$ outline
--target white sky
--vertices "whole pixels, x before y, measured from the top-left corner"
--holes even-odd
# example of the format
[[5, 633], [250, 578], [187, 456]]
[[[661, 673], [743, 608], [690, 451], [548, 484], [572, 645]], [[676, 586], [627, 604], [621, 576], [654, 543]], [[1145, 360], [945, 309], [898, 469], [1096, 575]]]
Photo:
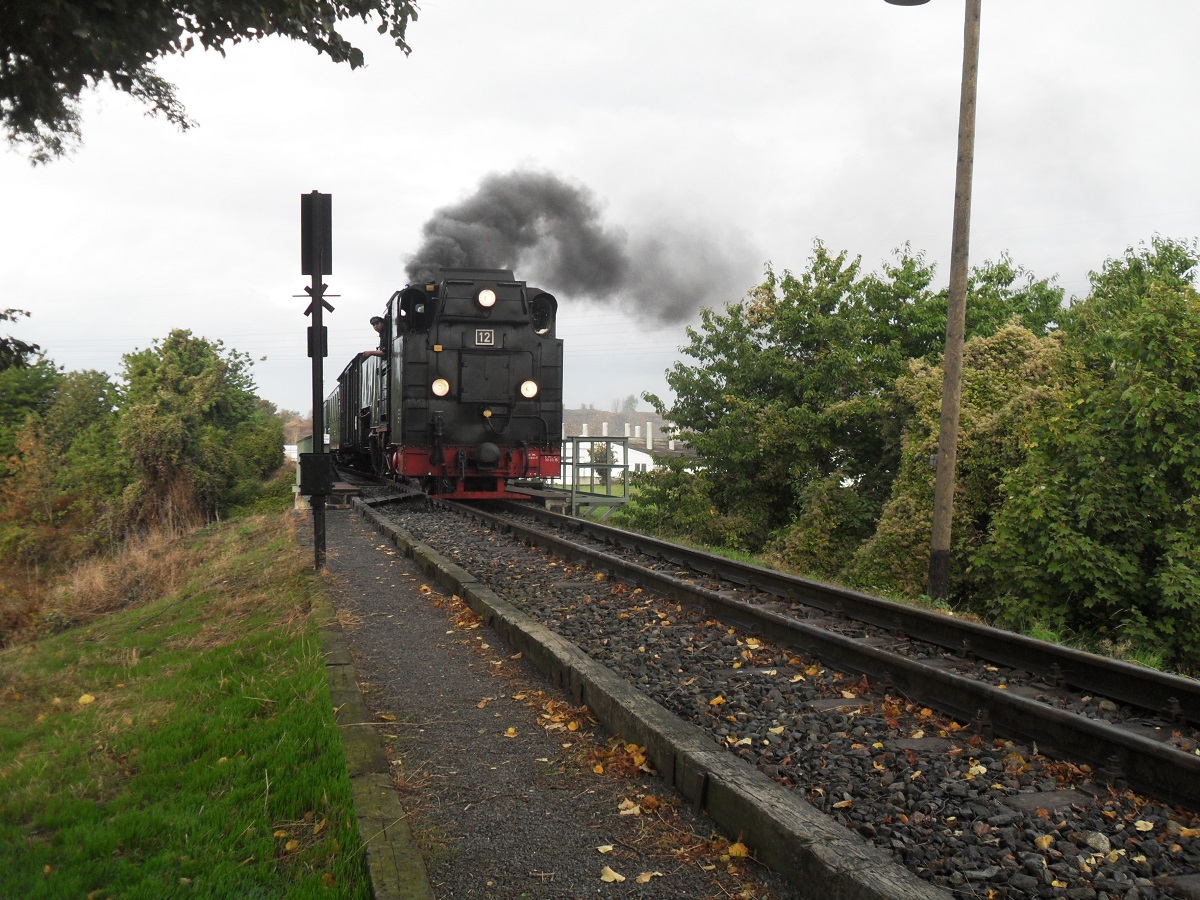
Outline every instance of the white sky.
[[[33, 313], [5, 332], [41, 344], [51, 359], [68, 368], [119, 372], [122, 356], [182, 327], [253, 355], [260, 394], [284, 408], [308, 411], [312, 397], [300, 271], [299, 195], [315, 189], [333, 194], [333, 300], [325, 390], [352, 355], [374, 343], [368, 320], [404, 282], [404, 264], [420, 242], [420, 228], [436, 209], [473, 194], [483, 175], [523, 168], [546, 171], [592, 190], [609, 224], [637, 237], [662, 227], [715, 240], [743, 262], [744, 278], [728, 292], [732, 301], [759, 279], [765, 263], [802, 270], [815, 238], [859, 256], [873, 270], [905, 241], [937, 263], [939, 286], [948, 278], [963, 22], [963, 0], [935, 0], [920, 8], [893, 7], [880, 0], [766, 0], [742, 5], [700, 0], [586, 5], [555, 0], [428, 0], [408, 33], [414, 52], [407, 58], [370, 29], [350, 29], [369, 65], [354, 72], [283, 38], [169, 60], [160, 67], [200, 126], [183, 134], [111, 89], [91, 95], [84, 106], [84, 148], [66, 160], [33, 169], [19, 150], [0, 152], [3, 213], [0, 217], [0, 305]], [[971, 261], [1010, 255], [1039, 276], [1056, 276], [1071, 296], [1087, 292], [1087, 272], [1156, 234], [1187, 239], [1200, 235], [1200, 53], [1200, 2], [1182, 0], [983, 0]], [[566, 403], [605, 407], [632, 393], [666, 391], [664, 374], [686, 340], [682, 325], [649, 329], [622, 311], [579, 302], [557, 290], [567, 358]], [[516, 277], [549, 290], [535, 272], [517, 266]]]

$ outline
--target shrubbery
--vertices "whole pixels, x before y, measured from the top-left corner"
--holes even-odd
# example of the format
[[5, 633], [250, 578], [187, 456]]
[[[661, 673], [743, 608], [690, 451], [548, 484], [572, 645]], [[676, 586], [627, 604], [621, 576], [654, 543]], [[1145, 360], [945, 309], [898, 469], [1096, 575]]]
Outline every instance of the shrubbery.
[[[954, 605], [1005, 624], [1151, 647], [1177, 666], [1200, 666], [1200, 388], [1200, 297], [1195, 288], [1196, 246], [1158, 239], [1093, 272], [1089, 295], [1066, 309], [1059, 289], [1004, 260], [975, 270], [970, 285], [953, 538], [952, 597]], [[945, 295], [931, 291], [932, 269], [906, 250], [880, 274], [863, 274], [859, 261], [831, 255], [818, 244], [804, 274], [773, 273], [742, 302], [704, 313], [684, 352], [694, 361], [677, 363], [666, 376], [677, 397], [672, 404], [647, 397], [701, 456], [691, 471], [681, 462], [640, 482], [636, 501], [621, 514], [629, 524], [757, 552], [806, 574], [892, 594], [920, 595], [927, 572], [942, 375]]]
[[[7, 388], [0, 409], [0, 450], [4, 451], [0, 476], [0, 557], [0, 642], [15, 621], [31, 617], [28, 589], [42, 573], [121, 546], [127, 539], [161, 531], [171, 533], [222, 517], [237, 507], [255, 504], [265, 480], [282, 465], [283, 425], [273, 406], [255, 396], [247, 357], [185, 331], [175, 331], [152, 347], [126, 355], [119, 383], [95, 371], [63, 373], [32, 351], [8, 354], [11, 364], [0, 372], [0, 386]], [[285, 488], [290, 502], [290, 474]]]

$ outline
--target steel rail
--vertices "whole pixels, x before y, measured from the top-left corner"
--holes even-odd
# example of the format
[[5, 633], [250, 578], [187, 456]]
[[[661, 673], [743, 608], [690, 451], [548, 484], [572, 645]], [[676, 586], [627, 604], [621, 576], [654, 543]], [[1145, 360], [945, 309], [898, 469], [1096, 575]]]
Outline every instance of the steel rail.
[[970, 655], [1040, 675], [1056, 686], [1066, 685], [1171, 717], [1175, 721], [1200, 725], [1200, 682], [1194, 680], [1044, 641], [824, 583], [733, 560], [666, 541], [538, 509], [513, 506], [518, 511], [615, 546], [633, 550], [768, 593], [937, 645], [960, 655]]
[[445, 506], [512, 535], [516, 539], [587, 564], [616, 577], [653, 587], [673, 600], [692, 605], [748, 631], [760, 634], [791, 649], [815, 655], [828, 665], [879, 680], [887, 679], [911, 698], [982, 728], [992, 728], [1004, 735], [1033, 742], [1050, 754], [1088, 763], [1103, 780], [1128, 783], [1132, 787], [1172, 803], [1200, 803], [1200, 757], [1102, 721], [1090, 719], [891, 652], [690, 583], [678, 577], [631, 563], [511, 520], [445, 502]]

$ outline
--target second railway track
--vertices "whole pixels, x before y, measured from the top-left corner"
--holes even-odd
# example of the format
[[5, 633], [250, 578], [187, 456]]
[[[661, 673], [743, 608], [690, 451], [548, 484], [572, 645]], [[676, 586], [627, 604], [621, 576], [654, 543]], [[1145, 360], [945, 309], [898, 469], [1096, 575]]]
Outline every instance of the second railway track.
[[[619, 561], [604, 549], [645, 540], [602, 528], [586, 536], [577, 520], [556, 521], [557, 538], [542, 524], [493, 519], [483, 540], [463, 541], [464, 522], [410, 503], [397, 507], [402, 526], [469, 570], [676, 714], [708, 731], [717, 742], [902, 860], [922, 877], [963, 897], [1088, 896], [1177, 896], [1200, 871], [1200, 833], [1195, 816], [1176, 803], [1195, 807], [1200, 771], [1193, 727], [1196, 707], [1186, 679], [1159, 679], [1150, 689], [1130, 685], [1115, 700], [1071, 691], [1092, 663], [1075, 655], [1018, 666], [1030, 648], [993, 650], [988, 630], [949, 631], [951, 623], [914, 624], [907, 610], [869, 609], [864, 621], [848, 608], [875, 598], [837, 598], [835, 589], [803, 582], [802, 589], [818, 597], [814, 609], [785, 578], [666, 545], [637, 548], [641, 561]], [[521, 544], [547, 545], [559, 560], [537, 562]], [[1142, 698], [1159, 696], [1162, 708], [1134, 709], [1128, 697]], [[1159, 799], [1153, 802], [1124, 788], [1126, 783]], [[1053, 748], [1061, 761], [1039, 752]]]

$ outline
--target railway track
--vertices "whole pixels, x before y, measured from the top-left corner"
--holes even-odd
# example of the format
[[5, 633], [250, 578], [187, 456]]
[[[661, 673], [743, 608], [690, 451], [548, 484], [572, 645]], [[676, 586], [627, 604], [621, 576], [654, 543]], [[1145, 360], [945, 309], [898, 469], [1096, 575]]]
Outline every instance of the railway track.
[[[463, 566], [677, 715], [709, 731], [718, 743], [905, 862], [911, 870], [960, 896], [1023, 897], [1060, 887], [1083, 896], [1176, 896], [1200, 870], [1197, 818], [1176, 804], [1196, 805], [1200, 756], [1195, 755], [1195, 684], [1071, 651], [1052, 659], [1050, 645], [797, 579], [569, 518], [467, 510], [479, 528], [409, 502], [396, 515], [401, 526]], [[1108, 698], [1095, 687], [1145, 675], [1150, 686], [1119, 683]], [[558, 559], [539, 562], [524, 545], [544, 547]], [[1071, 761], [1055, 763], [1046, 751]], [[1158, 801], [1124, 789], [1126, 784]]]
[[552, 513], [508, 508], [502, 514], [460, 507], [459, 511], [522, 540], [653, 588], [678, 601], [694, 604], [748, 631], [821, 658], [825, 663], [894, 686], [907, 696], [987, 732], [1035, 743], [1042, 751], [1089, 765], [1107, 783], [1130, 786], [1166, 801], [1200, 805], [1200, 682], [731, 560], [656, 539]]

